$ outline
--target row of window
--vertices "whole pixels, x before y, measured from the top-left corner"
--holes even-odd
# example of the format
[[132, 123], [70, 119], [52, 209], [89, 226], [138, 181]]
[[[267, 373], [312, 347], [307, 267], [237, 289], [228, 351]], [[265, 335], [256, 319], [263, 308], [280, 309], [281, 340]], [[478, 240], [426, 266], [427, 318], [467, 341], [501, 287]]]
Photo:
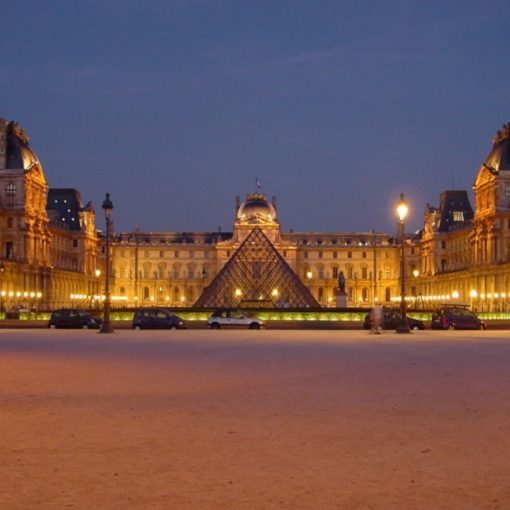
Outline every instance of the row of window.
[[[170, 251], [162, 250], [158, 252], [153, 252], [146, 250], [142, 253], [144, 258], [148, 258], [155, 257], [157, 253], [161, 259], [169, 256]], [[337, 259], [339, 256], [339, 251], [327, 252], [318, 251], [316, 257], [320, 259], [325, 258], [323, 253], [331, 253], [333, 259]], [[186, 259], [186, 252], [182, 252], [176, 249], [173, 253], [173, 258], [180, 258], [183, 254]], [[357, 258], [356, 254], [360, 252], [347, 251], [347, 258]], [[197, 251], [191, 250], [187, 254], [187, 258], [194, 258], [198, 253]], [[125, 250], [120, 250], [120, 258], [125, 258], [127, 254]], [[304, 251], [303, 256], [305, 258], [309, 258], [309, 253], [312, 253], [311, 259], [313, 256], [313, 252]], [[227, 258], [231, 256], [231, 250], [226, 250], [223, 255]], [[364, 250], [361, 254], [361, 258], [366, 259], [368, 254]], [[199, 253], [203, 254], [203, 258], [208, 258], [209, 252], [205, 251]], [[288, 257], [288, 251], [283, 249], [282, 255], [284, 257]], [[385, 257], [389, 258], [390, 254], [386, 250]]]

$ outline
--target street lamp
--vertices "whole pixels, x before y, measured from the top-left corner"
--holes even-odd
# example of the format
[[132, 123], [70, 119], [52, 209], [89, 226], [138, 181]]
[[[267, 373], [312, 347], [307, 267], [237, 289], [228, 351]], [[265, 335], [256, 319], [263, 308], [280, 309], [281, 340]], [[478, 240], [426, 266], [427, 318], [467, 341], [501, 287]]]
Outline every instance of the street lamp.
[[102, 204], [105, 216], [106, 228], [106, 251], [105, 255], [106, 259], [105, 264], [105, 289], [104, 312], [104, 316], [102, 326], [99, 333], [112, 333], [113, 329], [110, 317], [110, 307], [111, 303], [110, 298], [109, 282], [110, 272], [110, 256], [109, 252], [110, 246], [110, 218], [113, 208], [113, 204], [110, 198], [110, 194], [106, 192], [106, 197]]
[[101, 271], [98, 267], [95, 271], [96, 281], [96, 296], [95, 294], [96, 308], [100, 307], [99, 306], [100, 292], [100, 279]]
[[201, 274], [202, 278], [202, 293], [204, 292], [205, 286], [205, 279], [207, 278], [207, 274], [208, 275], [206, 270], [205, 267], [202, 270]]
[[404, 198], [404, 194], [400, 194], [400, 199], [397, 205], [396, 209], [399, 220], [399, 234], [401, 246], [400, 271], [401, 283], [400, 296], [401, 300], [400, 304], [401, 320], [396, 329], [396, 333], [410, 333], [410, 329], [407, 317], [407, 312], [405, 286], [405, 229], [404, 222], [409, 210], [408, 205]]
[[[4, 284], [4, 280], [5, 266], [2, 261], [2, 263], [0, 263], [0, 273], [1, 277], [0, 282], [3, 287]], [[4, 312], [4, 301], [3, 297], [4, 295], [2, 291], [1, 298], [0, 311]]]

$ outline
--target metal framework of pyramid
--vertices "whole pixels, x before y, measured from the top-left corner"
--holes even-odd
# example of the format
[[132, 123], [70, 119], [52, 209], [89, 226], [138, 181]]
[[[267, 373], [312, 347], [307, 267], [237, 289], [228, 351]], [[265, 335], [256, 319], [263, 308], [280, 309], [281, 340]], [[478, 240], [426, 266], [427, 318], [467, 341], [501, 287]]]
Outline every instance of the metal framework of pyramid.
[[283, 306], [295, 308], [306, 307], [320, 307], [310, 292], [265, 235], [257, 226], [249, 234], [233, 255], [205, 290], [193, 307], [234, 307], [243, 302], [255, 303], [279, 303]]

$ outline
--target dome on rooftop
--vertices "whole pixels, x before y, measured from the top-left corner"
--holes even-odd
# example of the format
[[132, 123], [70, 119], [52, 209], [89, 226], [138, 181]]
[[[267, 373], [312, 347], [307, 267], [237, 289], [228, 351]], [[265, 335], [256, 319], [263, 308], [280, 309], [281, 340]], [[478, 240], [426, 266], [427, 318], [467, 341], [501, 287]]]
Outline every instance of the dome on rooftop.
[[21, 127], [16, 123], [12, 121], [7, 124], [6, 151], [6, 169], [22, 169], [27, 170], [40, 163], [36, 155], [29, 146], [29, 138]]
[[506, 123], [493, 139], [493, 148], [485, 161], [484, 166], [493, 172], [496, 173], [502, 170], [510, 170], [510, 123]]
[[276, 212], [274, 208], [267, 200], [265, 196], [259, 193], [253, 193], [247, 195], [244, 203], [239, 208], [237, 214], [237, 220], [239, 221], [251, 223], [261, 223], [274, 222], [276, 219]]

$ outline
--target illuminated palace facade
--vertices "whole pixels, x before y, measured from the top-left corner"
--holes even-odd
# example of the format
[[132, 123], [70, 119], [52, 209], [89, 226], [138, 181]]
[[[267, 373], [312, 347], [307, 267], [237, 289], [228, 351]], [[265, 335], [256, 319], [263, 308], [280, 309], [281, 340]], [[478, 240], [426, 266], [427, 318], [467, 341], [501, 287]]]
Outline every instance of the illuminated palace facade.
[[70, 304], [70, 295], [77, 292], [91, 294], [97, 286], [95, 271], [97, 266], [98, 240], [94, 220], [94, 211], [90, 205], [82, 206], [79, 193], [72, 189], [49, 189], [42, 166], [29, 144], [29, 137], [17, 123], [0, 119], [0, 307], [7, 310], [20, 308], [41, 309], [53, 308]]
[[[400, 253], [398, 243], [388, 234], [372, 232], [284, 232], [279, 222], [276, 199], [269, 200], [258, 192], [248, 194], [243, 202], [236, 198], [232, 232], [123, 232], [112, 235], [112, 298], [114, 305], [130, 306], [209, 307], [236, 305], [294, 307], [372, 306], [377, 303], [394, 304], [399, 300]], [[28, 135], [15, 123], [0, 118], [0, 306], [6, 309], [20, 307], [46, 309], [64, 306], [98, 306], [103, 289], [104, 269], [104, 237], [96, 231], [94, 209], [90, 203], [83, 205], [78, 190], [49, 188], [40, 162], [30, 146]], [[423, 229], [418, 234], [405, 236], [406, 288], [411, 306], [427, 308], [444, 301], [469, 304], [479, 311], [507, 311], [510, 307], [510, 124], [506, 124], [495, 136], [492, 149], [477, 173], [473, 187], [475, 201], [473, 208], [465, 191], [449, 190], [441, 193], [438, 207], [426, 205]], [[339, 280], [345, 278], [345, 294], [338, 296]]]
[[478, 171], [473, 186], [475, 205], [474, 212], [469, 202], [466, 191], [446, 191], [441, 194], [438, 208], [428, 205], [425, 211], [423, 230], [418, 238], [407, 242], [409, 284], [414, 287], [417, 304], [429, 301], [451, 301], [468, 304], [480, 311], [508, 311], [510, 307], [510, 123], [506, 123], [494, 138], [492, 149]]
[[346, 304], [350, 306], [366, 306], [378, 302], [388, 302], [397, 293], [399, 264], [398, 251], [388, 235], [371, 232], [356, 233], [334, 232], [282, 232], [277, 216], [276, 198], [271, 203], [260, 193], [247, 194], [245, 202], [236, 201], [236, 215], [232, 232], [129, 232], [115, 236], [113, 262], [116, 296], [124, 296], [130, 305], [151, 303], [164, 306], [231, 306], [241, 303], [291, 307], [302, 306], [336, 306], [338, 279], [342, 271], [346, 281]]

